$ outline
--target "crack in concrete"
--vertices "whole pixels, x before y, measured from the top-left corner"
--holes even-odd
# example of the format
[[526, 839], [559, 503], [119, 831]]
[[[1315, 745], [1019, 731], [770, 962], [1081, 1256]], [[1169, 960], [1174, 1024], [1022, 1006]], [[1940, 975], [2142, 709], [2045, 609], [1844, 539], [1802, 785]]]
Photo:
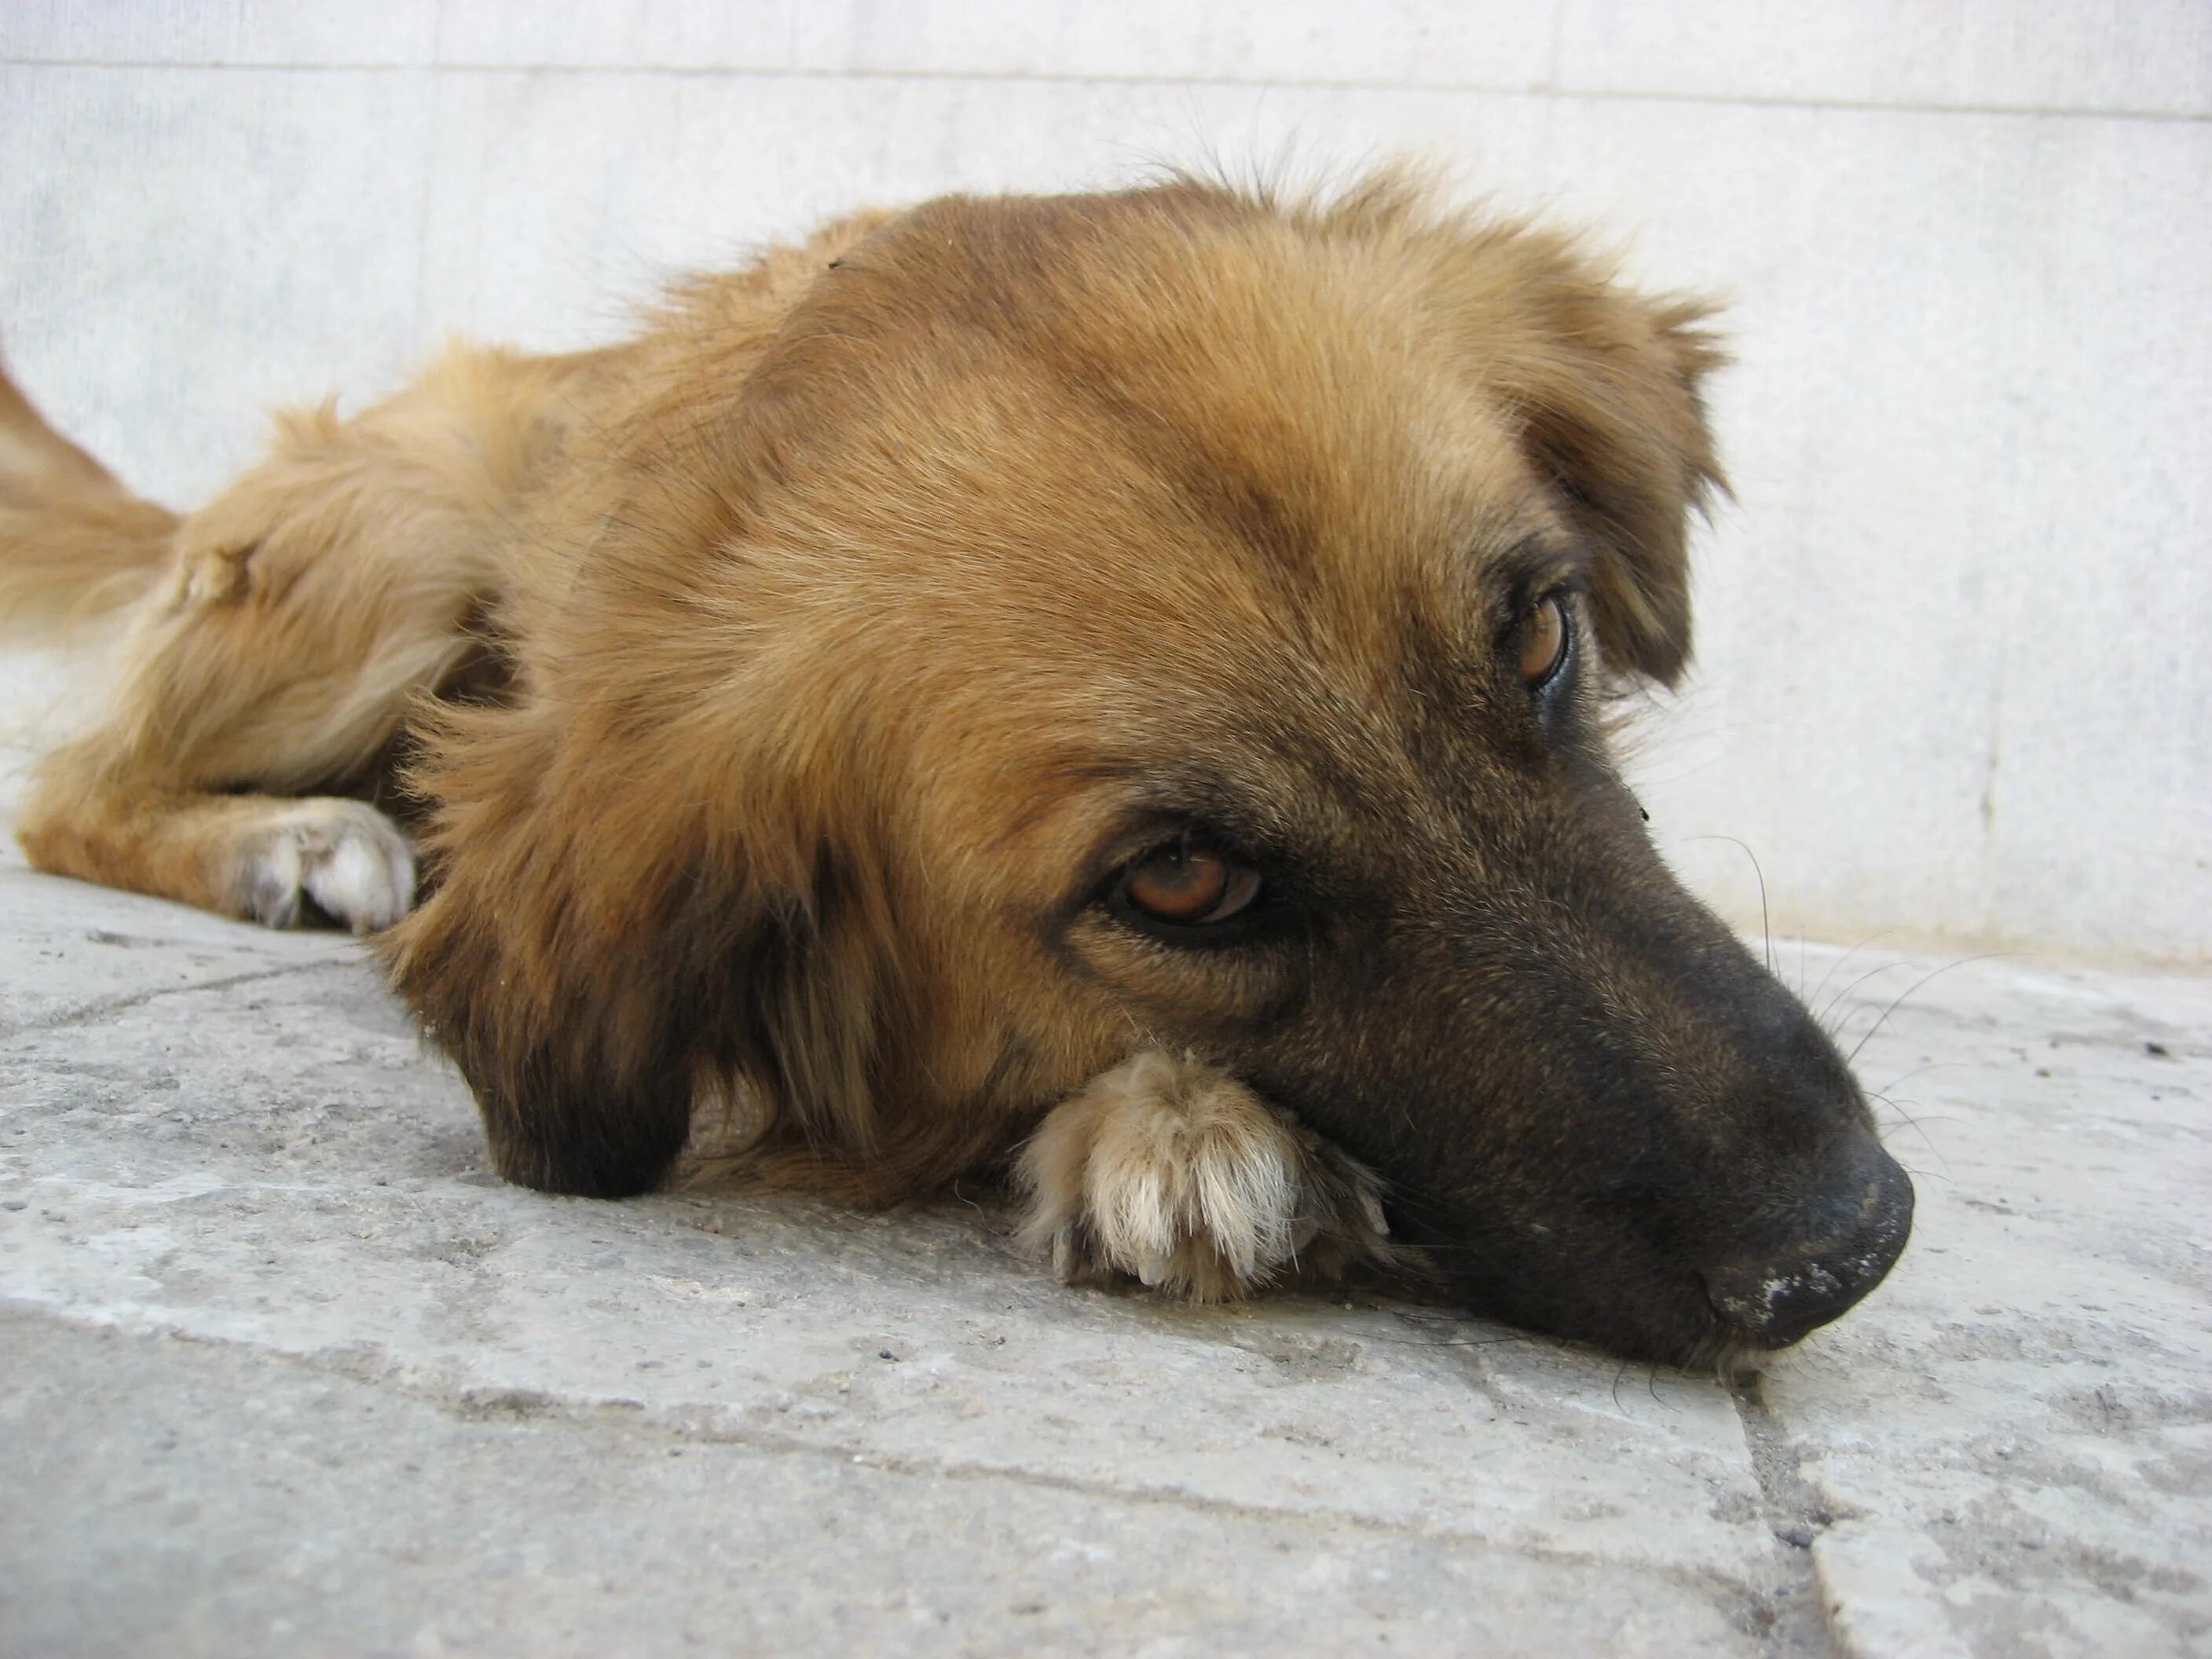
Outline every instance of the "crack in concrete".
[[131, 1012], [167, 997], [234, 988], [240, 986], [301, 974], [369, 965], [365, 957], [341, 957], [260, 969], [215, 979], [155, 988], [80, 1005], [51, 1015], [0, 1026], [0, 1039], [91, 1024], [118, 1014]]
[[[914, 1478], [1007, 1482], [1116, 1502], [1149, 1504], [1253, 1522], [1320, 1528], [1341, 1527], [1413, 1540], [1498, 1550], [1548, 1562], [1601, 1567], [1621, 1565], [1615, 1557], [1498, 1537], [1462, 1528], [1426, 1526], [1340, 1508], [1285, 1509], [1169, 1486], [1131, 1484], [1012, 1464], [951, 1462], [871, 1447], [864, 1443], [822, 1441], [738, 1425], [724, 1416], [736, 1408], [718, 1401], [657, 1407], [624, 1399], [580, 1400], [532, 1388], [465, 1387], [450, 1392], [413, 1381], [395, 1364], [364, 1364], [367, 1355], [352, 1355], [334, 1364], [316, 1355], [286, 1353], [225, 1342], [315, 1371], [389, 1385], [436, 1408], [475, 1419], [500, 1417], [656, 1432], [669, 1439], [860, 1466]], [[1706, 1595], [1718, 1593], [1740, 1603], [1758, 1597], [1754, 1587], [1721, 1572], [1635, 1563], [1636, 1570]], [[177, 1332], [178, 1340], [222, 1341]]]
[[[46, 1320], [248, 1354], [312, 1375], [383, 1387], [467, 1421], [507, 1420], [655, 1434], [668, 1441], [811, 1460], [921, 1480], [995, 1481], [1115, 1503], [1156, 1505], [1198, 1515], [1313, 1531], [1343, 1528], [1416, 1542], [1494, 1551], [1560, 1565], [1633, 1570], [1713, 1601], [1741, 1622], [1771, 1599], [1757, 1586], [1719, 1571], [1644, 1561], [1624, 1564], [1618, 1557], [1449, 1527], [1440, 1528], [1339, 1508], [1283, 1509], [1165, 1486], [1132, 1484], [1018, 1466], [943, 1461], [847, 1442], [817, 1441], [732, 1423], [722, 1414], [742, 1409], [715, 1401], [656, 1407], [623, 1398], [574, 1399], [543, 1389], [485, 1385], [443, 1388], [384, 1355], [358, 1349], [330, 1353], [289, 1352], [163, 1324], [104, 1318], [82, 1319], [62, 1307], [0, 1298], [0, 1320]], [[1788, 1659], [1829, 1659], [1834, 1650], [1830, 1646], [1772, 1650]]]
[[1387, 76], [1309, 73], [1260, 76], [1224, 71], [1173, 73], [1132, 70], [746, 63], [691, 64], [644, 60], [612, 64], [537, 59], [295, 58], [245, 61], [204, 58], [0, 57], [0, 69], [34, 71], [157, 72], [163, 74], [409, 76], [506, 78], [519, 76], [711, 81], [892, 82], [1051, 87], [1121, 87], [1474, 95], [1500, 100], [1848, 112], [1944, 118], [2026, 118], [2041, 121], [2125, 121], [2154, 125], [2201, 126], [2212, 119], [2201, 111], [2118, 100], [2071, 105], [1996, 100], [1888, 100], [1832, 94], [1800, 95], [1560, 84], [1556, 76], [1534, 84], [1503, 80], [1403, 79]]
[[1841, 1659], [1842, 1652], [1810, 1550], [1819, 1534], [1832, 1522], [1833, 1516], [1801, 1472], [1797, 1450], [1765, 1399], [1761, 1379], [1754, 1375], [1736, 1383], [1731, 1390], [1762, 1497], [1778, 1564], [1778, 1585], [1763, 1601], [1772, 1619], [1765, 1633], [1765, 1651], [1775, 1659]]

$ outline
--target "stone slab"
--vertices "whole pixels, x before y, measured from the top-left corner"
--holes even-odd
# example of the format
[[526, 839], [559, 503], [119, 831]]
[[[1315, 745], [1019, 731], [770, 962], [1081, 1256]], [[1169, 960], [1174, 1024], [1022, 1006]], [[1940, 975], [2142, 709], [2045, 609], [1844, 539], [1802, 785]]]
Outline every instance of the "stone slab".
[[990, 1193], [865, 1217], [786, 1197], [668, 1195], [611, 1205], [524, 1193], [489, 1173], [465, 1087], [417, 1038], [357, 945], [336, 935], [276, 935], [0, 866], [0, 1650], [636, 1651], [1122, 1652], [2193, 1653], [2204, 1646], [2208, 1410], [2206, 1133], [2212, 985], [1974, 962], [1947, 970], [1785, 945], [1777, 960], [1829, 1013], [1859, 1056], [1923, 1194], [1917, 1239], [1889, 1285], [1744, 1390], [1635, 1367], [1431, 1307], [1281, 1295], [1227, 1310], [1058, 1287], [1013, 1249]]
[[[1863, 1655], [2195, 1654], [2212, 1651], [2212, 986], [2201, 980], [2154, 979], [2020, 965], [2002, 960], [1967, 963], [1922, 982], [1859, 1055], [1865, 1082], [1890, 1097], [1891, 1148], [1916, 1174], [1920, 1200], [1909, 1260], [1871, 1305], [1769, 1371], [1763, 1392], [1835, 1522], [1812, 1546], [1849, 1650]], [[1928, 971], [1909, 964], [1882, 975], [1893, 995]], [[1887, 995], [1847, 1016], [1845, 1030], [1863, 1030]]]
[[460, 1401], [236, 1345], [125, 1334], [20, 1315], [0, 1316], [0, 1343], [36, 1348], [36, 1380], [0, 1405], [0, 1480], [40, 1502], [0, 1510], [0, 1645], [11, 1654], [630, 1654], [1203, 1655], [1282, 1652], [1287, 1639], [1326, 1653], [1642, 1651], [1685, 1639], [1720, 1655], [1757, 1651], [1708, 1587], [1587, 1559], [1530, 1564], [1518, 1551], [1408, 1531], [1001, 1475], [945, 1474], [810, 1447], [703, 1437], [627, 1410], [506, 1401]]

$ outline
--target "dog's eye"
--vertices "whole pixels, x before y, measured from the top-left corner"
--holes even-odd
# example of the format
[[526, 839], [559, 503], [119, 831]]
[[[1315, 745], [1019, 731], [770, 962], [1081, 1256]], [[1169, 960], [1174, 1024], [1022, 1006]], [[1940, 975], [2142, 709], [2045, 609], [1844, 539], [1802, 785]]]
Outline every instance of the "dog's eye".
[[1127, 867], [1120, 884], [1122, 894], [1132, 908], [1153, 920], [1177, 926], [1204, 926], [1226, 921], [1247, 909], [1259, 895], [1261, 884], [1259, 872], [1203, 849], [1179, 844], [1156, 851]]
[[1519, 637], [1518, 671], [1524, 684], [1533, 690], [1544, 685], [1558, 672], [1568, 652], [1569, 628], [1564, 601], [1556, 592], [1540, 600], [1522, 625]]

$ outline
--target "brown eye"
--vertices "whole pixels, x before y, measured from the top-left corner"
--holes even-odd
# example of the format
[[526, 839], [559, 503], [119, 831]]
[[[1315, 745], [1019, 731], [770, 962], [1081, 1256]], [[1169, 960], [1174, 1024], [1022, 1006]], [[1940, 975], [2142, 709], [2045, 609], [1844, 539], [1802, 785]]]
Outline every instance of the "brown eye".
[[1133, 908], [1155, 920], [1182, 926], [1202, 926], [1226, 921], [1248, 908], [1258, 895], [1261, 883], [1258, 872], [1212, 853], [1179, 845], [1158, 851], [1130, 866], [1122, 878], [1121, 891]]
[[1533, 688], [1542, 684], [1558, 671], [1566, 652], [1568, 633], [1565, 606], [1560, 598], [1555, 593], [1540, 601], [1521, 630], [1518, 669], [1524, 684]]

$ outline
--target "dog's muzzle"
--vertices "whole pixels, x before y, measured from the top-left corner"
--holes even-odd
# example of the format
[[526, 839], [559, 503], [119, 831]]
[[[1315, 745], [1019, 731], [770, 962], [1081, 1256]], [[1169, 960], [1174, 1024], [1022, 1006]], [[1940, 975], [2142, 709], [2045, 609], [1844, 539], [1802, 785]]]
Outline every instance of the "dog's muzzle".
[[1829, 1196], [1795, 1218], [1791, 1237], [1731, 1255], [1703, 1273], [1709, 1298], [1726, 1322], [1761, 1347], [1784, 1347], [1844, 1313], [1878, 1285], [1899, 1255], [1910, 1235], [1914, 1206], [1914, 1188], [1902, 1168], [1878, 1146], [1865, 1146]]

